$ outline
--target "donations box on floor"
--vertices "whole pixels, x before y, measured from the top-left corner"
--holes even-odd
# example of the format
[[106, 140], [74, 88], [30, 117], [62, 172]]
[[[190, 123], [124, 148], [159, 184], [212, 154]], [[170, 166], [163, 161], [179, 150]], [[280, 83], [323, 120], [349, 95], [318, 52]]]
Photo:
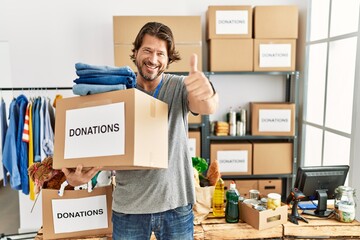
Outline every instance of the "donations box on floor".
[[86, 190], [66, 190], [63, 196], [58, 196], [58, 190], [50, 189], [42, 189], [43, 219], [43, 239], [67, 239], [75, 237], [97, 236], [112, 235], [112, 223], [111, 219], [112, 209], [112, 186], [94, 188], [90, 193]]
[[54, 169], [60, 169], [64, 167], [73, 168], [80, 164], [86, 167], [100, 166], [112, 170], [167, 168], [168, 164], [168, 105], [161, 101], [147, 94], [136, 89], [129, 89], [76, 97], [64, 98], [57, 102], [56, 111], [55, 141], [53, 164]]

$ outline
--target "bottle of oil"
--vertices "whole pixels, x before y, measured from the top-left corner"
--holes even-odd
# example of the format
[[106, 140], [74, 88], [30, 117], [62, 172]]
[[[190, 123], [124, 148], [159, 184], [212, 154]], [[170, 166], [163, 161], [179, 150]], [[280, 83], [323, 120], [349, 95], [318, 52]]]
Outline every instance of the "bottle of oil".
[[237, 223], [239, 220], [239, 208], [238, 204], [239, 200], [239, 194], [236, 188], [236, 185], [234, 181], [232, 181], [230, 185], [230, 189], [226, 192], [226, 199], [227, 199], [226, 203], [226, 207], [225, 216], [226, 222], [231, 223]]
[[224, 199], [224, 181], [220, 177], [216, 184], [213, 196], [213, 215], [216, 216], [225, 216], [225, 215], [224, 206], [225, 208]]

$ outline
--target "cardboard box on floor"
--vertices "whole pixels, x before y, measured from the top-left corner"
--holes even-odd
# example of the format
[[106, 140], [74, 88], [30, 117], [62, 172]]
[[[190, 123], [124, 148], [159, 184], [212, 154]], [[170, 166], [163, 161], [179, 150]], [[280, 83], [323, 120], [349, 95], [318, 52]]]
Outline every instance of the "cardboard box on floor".
[[95, 235], [105, 235], [112, 234], [112, 223], [111, 219], [112, 209], [112, 186], [95, 188], [90, 193], [86, 190], [66, 190], [61, 198], [58, 194], [58, 190], [50, 189], [42, 189], [43, 239], [65, 239]]
[[239, 203], [239, 211], [240, 219], [255, 228], [259, 230], [267, 229], [287, 222], [288, 214], [288, 206], [285, 204], [273, 210], [272, 209], [268, 210], [259, 211], [253, 208], [252, 205], [240, 202]]
[[99, 166], [113, 170], [136, 169], [167, 168], [168, 164], [168, 105], [136, 89], [128, 89], [84, 96], [65, 98], [57, 101], [56, 112], [55, 141], [53, 164], [53, 169], [61, 169], [62, 167], [73, 168], [80, 164], [86, 167]]

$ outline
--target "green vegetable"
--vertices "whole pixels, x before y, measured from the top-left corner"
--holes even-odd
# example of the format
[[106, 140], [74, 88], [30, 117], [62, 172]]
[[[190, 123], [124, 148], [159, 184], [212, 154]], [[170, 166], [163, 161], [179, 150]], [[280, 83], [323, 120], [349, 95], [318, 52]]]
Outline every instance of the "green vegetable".
[[208, 163], [207, 162], [204, 158], [198, 157], [192, 157], [192, 159], [193, 167], [198, 171], [199, 175], [202, 175], [202, 172], [206, 171], [208, 167]]

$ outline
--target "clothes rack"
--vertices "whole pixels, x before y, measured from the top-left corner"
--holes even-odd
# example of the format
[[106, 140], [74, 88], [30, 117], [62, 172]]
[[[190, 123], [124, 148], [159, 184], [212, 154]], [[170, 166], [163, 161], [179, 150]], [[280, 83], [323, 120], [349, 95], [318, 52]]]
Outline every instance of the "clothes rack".
[[22, 87], [6, 88], [1, 88], [0, 86], [0, 91], [14, 91], [31, 90], [72, 90], [72, 87]]

